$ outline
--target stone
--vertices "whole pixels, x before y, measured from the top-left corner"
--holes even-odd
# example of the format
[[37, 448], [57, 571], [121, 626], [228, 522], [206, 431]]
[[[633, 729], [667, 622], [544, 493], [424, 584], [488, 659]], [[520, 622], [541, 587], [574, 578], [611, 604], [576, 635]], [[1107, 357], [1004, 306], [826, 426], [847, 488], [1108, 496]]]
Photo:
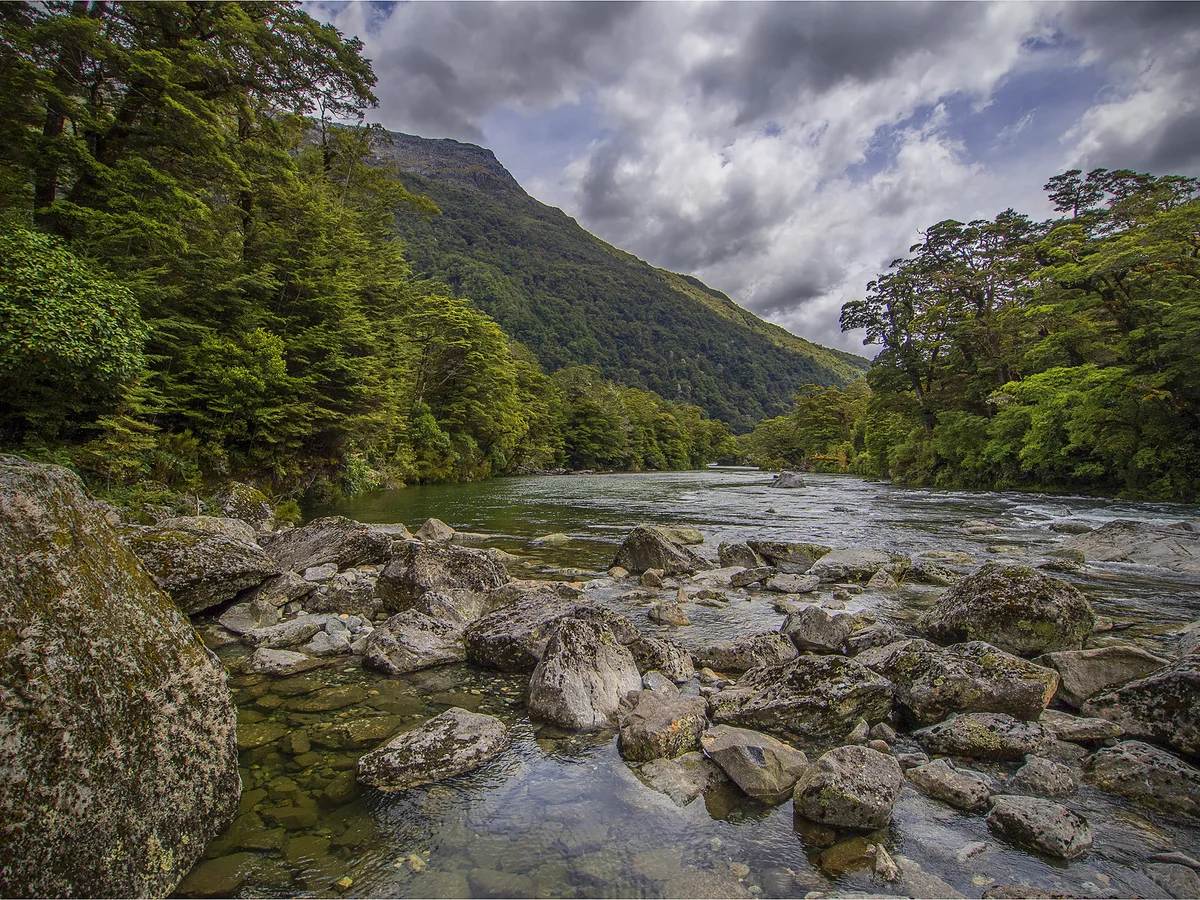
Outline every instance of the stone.
[[475, 769], [500, 753], [508, 745], [509, 737], [507, 729], [499, 719], [453, 707], [413, 729], [402, 733], [359, 759], [356, 769], [358, 782], [385, 792], [394, 792], [418, 785], [437, 781]]
[[1082, 706], [1083, 715], [1103, 718], [1118, 724], [1130, 737], [1149, 739], [1166, 745], [1192, 756], [1200, 755], [1200, 657], [1190, 656], [1164, 669], [1088, 700]]
[[641, 678], [632, 656], [604, 625], [582, 619], [568, 618], [559, 623], [550, 636], [543, 655], [531, 674], [527, 704], [530, 714], [567, 729], [590, 730], [608, 727], [614, 724], [621, 702], [628, 693], [640, 690]]
[[704, 897], [714, 898], [718, 897], [733, 900], [745, 900], [753, 895], [729, 873], [713, 869], [689, 868], [669, 880], [662, 889], [662, 897], [666, 900], [693, 900]]
[[466, 660], [466, 651], [463, 642], [463, 628], [461, 624], [447, 624], [415, 609], [410, 609], [393, 616], [372, 631], [366, 639], [363, 655], [363, 666], [392, 675], [398, 675], [448, 663]]
[[820, 584], [820, 580], [816, 575], [786, 574], [780, 573], [766, 579], [763, 586], [770, 591], [786, 594], [799, 594], [810, 593], [816, 590]]
[[953, 717], [941, 723], [914, 732], [913, 737], [927, 752], [951, 756], [961, 756], [993, 760], [1020, 759], [1036, 751], [1046, 736], [1038, 724], [1021, 721], [1005, 714], [993, 713], [968, 713]]
[[718, 547], [718, 562], [723, 567], [732, 567], [755, 568], [765, 565], [763, 559], [752, 549], [744, 543], [738, 543], [722, 542]]
[[727, 780], [723, 771], [700, 751], [692, 751], [671, 759], [656, 759], [644, 764], [636, 770], [640, 778], [655, 790], [666, 795], [679, 807], [686, 806], [708, 790], [719, 785]]
[[718, 725], [705, 731], [700, 738], [700, 744], [706, 756], [714, 761], [743, 792], [754, 798], [770, 804], [780, 803], [787, 799], [800, 776], [807, 770], [809, 763], [805, 753], [768, 735], [747, 729]]
[[1101, 790], [1126, 798], [1147, 807], [1200, 818], [1200, 771], [1172, 753], [1139, 741], [1129, 740], [1098, 750], [1087, 762], [1083, 781]]
[[712, 568], [709, 564], [661, 527], [643, 524], [636, 527], [624, 540], [612, 564], [627, 569], [630, 573], [639, 574], [649, 569], [660, 569], [667, 575], [687, 574], [703, 569]]
[[987, 817], [987, 827], [995, 834], [1019, 847], [1063, 859], [1074, 859], [1084, 854], [1092, 846], [1092, 831], [1086, 820], [1060, 804], [1045, 799], [996, 794], [993, 798], [993, 806]]
[[353, 653], [349, 634], [345, 631], [335, 631], [323, 630], [315, 633], [310, 641], [301, 648], [303, 653], [317, 657], [324, 657], [348, 654]]
[[340, 614], [354, 615], [370, 620], [382, 611], [382, 602], [374, 596], [379, 574], [366, 570], [350, 570], [335, 575], [310, 595], [305, 608], [310, 612], [334, 612]]
[[672, 525], [667, 526], [658, 526], [667, 537], [672, 540], [685, 545], [702, 545], [704, 542], [704, 534], [698, 529], [690, 526]]
[[866, 720], [860, 718], [845, 738], [845, 743], [850, 744], [864, 744], [869, 740], [870, 732], [870, 727]]
[[1084, 555], [1080, 551], [1062, 550], [1051, 550], [1046, 552], [1045, 559], [1037, 564], [1038, 569], [1057, 572], [1070, 573], [1082, 571], [1085, 565]]
[[483, 551], [447, 544], [412, 542], [398, 544], [391, 559], [381, 573], [374, 593], [386, 612], [397, 613], [410, 608], [428, 591], [451, 592], [460, 591], [484, 594], [495, 591], [510, 581], [506, 569]]
[[715, 694], [710, 700], [710, 711], [714, 722], [769, 732], [789, 740], [836, 739], [847, 733], [861, 717], [872, 723], [886, 719], [892, 708], [892, 688], [890, 682], [851, 660], [832, 656], [802, 656], [789, 663], [752, 669], [734, 687]]
[[437, 543], [449, 543], [455, 538], [455, 530], [440, 519], [434, 518], [428, 518], [414, 536], [418, 541]]
[[254, 629], [241, 635], [241, 642], [250, 646], [273, 649], [301, 645], [312, 639], [318, 632], [323, 631], [328, 618], [328, 614], [311, 614], [297, 617], [269, 627]]
[[1107, 720], [1098, 718], [1085, 718], [1071, 715], [1057, 710], [1047, 709], [1039, 719], [1039, 723], [1047, 733], [1062, 741], [1081, 743], [1101, 742], [1119, 738], [1124, 731], [1119, 726]]
[[[904, 574], [904, 580], [906, 584], [918, 584], [947, 587], [958, 582], [962, 576], [951, 570], [927, 560], [917, 560]], [[968, 555], [968, 564], [973, 561]]]
[[679, 688], [673, 681], [658, 671], [654, 670], [645, 673], [642, 678], [642, 686], [644, 690], [653, 691], [672, 698], [680, 696]]
[[1000, 534], [1003, 530], [999, 525], [985, 520], [966, 520], [961, 523], [959, 528], [967, 534], [979, 536]]
[[847, 828], [872, 829], [883, 827], [891, 820], [894, 805], [903, 788], [904, 778], [896, 761], [891, 757], [862, 746], [844, 746], [825, 753], [799, 779], [794, 790], [793, 800], [796, 814], [818, 823]]
[[893, 575], [885, 569], [880, 569], [869, 579], [866, 586], [868, 590], [880, 592], [894, 591], [899, 589], [899, 584]]
[[760, 556], [766, 563], [786, 574], [804, 574], [820, 558], [831, 551], [830, 547], [813, 543], [755, 540], [747, 541], [747, 546]]
[[1062, 650], [1079, 650], [1093, 628], [1095, 616], [1090, 603], [1082, 593], [1067, 583], [1025, 566], [991, 563], [949, 588], [939, 599], [923, 620], [923, 627], [931, 639], [943, 644], [973, 641], [984, 641], [1017, 656], [1030, 656]]
[[162, 591], [70, 470], [0, 455], [0, 742], [0, 894], [7, 896], [167, 896], [236, 814], [241, 786], [237, 763], [236, 713], [221, 662], [205, 648], [175, 602]]
[[854, 617], [849, 615], [839, 615], [833, 616], [816, 606], [807, 606], [787, 616], [781, 628], [781, 632], [788, 637], [800, 652], [839, 653], [843, 652], [845, 642], [853, 629]]
[[968, 811], [978, 811], [986, 808], [990, 793], [988, 786], [983, 780], [972, 774], [955, 769], [944, 759], [938, 759], [918, 766], [908, 768], [904, 773], [906, 778], [923, 793], [956, 808]]
[[722, 672], [744, 672], [757, 667], [784, 663], [796, 658], [798, 654], [794, 645], [785, 637], [773, 631], [738, 639], [732, 642], [709, 645], [692, 651], [692, 658], [695, 664]]
[[301, 572], [310, 567], [334, 562], [340, 570], [362, 565], [379, 565], [387, 561], [393, 538], [386, 532], [341, 516], [331, 516], [316, 519], [300, 527], [258, 536], [259, 540], [281, 571]]
[[809, 574], [815, 575], [824, 583], [855, 582], [866, 582], [879, 571], [885, 569], [895, 576], [903, 574], [908, 565], [908, 559], [900, 555], [868, 548], [847, 548], [832, 551], [820, 557], [809, 570]]
[[1028, 720], [1037, 720], [1054, 695], [1059, 680], [1055, 671], [1014, 656], [984, 642], [973, 642], [942, 648], [923, 640], [912, 639], [861, 653], [854, 659], [892, 682], [897, 703], [908, 720], [919, 725], [936, 723], [957, 712], [997, 712]]
[[218, 619], [220, 625], [236, 635], [241, 635], [248, 631], [277, 624], [281, 618], [279, 608], [264, 600], [257, 600], [250, 603], [237, 603], [227, 609]]
[[732, 574], [729, 579], [730, 586], [734, 588], [744, 588], [778, 576], [779, 571], [772, 566], [761, 566], [753, 568], [748, 568]]
[[1200, 874], [1190, 866], [1170, 863], [1152, 863], [1145, 866], [1145, 874], [1172, 897], [1182, 899], [1200, 897]]
[[772, 488], [787, 489], [803, 488], [807, 486], [803, 474], [799, 472], [784, 470], [779, 475], [775, 476], [768, 486]]
[[302, 600], [314, 590], [315, 585], [306, 581], [295, 572], [286, 572], [267, 580], [257, 587], [240, 595], [244, 603], [251, 606], [260, 601], [267, 603], [277, 608], [283, 607], [292, 602]]
[[658, 671], [678, 685], [690, 680], [696, 671], [690, 653], [672, 642], [667, 640], [641, 635], [637, 640], [627, 645], [640, 672]]
[[328, 581], [338, 573], [338, 568], [336, 563], [331, 562], [308, 567], [303, 571], [302, 576], [304, 580], [313, 583], [323, 583]]
[[300, 653], [286, 650], [272, 649], [263, 647], [255, 650], [248, 659], [245, 667], [247, 672], [269, 675], [276, 677], [297, 674], [323, 665], [323, 661]]
[[644, 587], [655, 589], [660, 589], [664, 587], [664, 570], [651, 568], [641, 573], [639, 580], [639, 584]]
[[671, 758], [700, 748], [700, 736], [707, 727], [706, 702], [698, 697], [671, 697], [652, 691], [639, 691], [628, 696], [621, 709], [618, 749], [623, 758], [636, 761], [647, 761], [660, 758]]
[[166, 519], [153, 526], [126, 526], [121, 534], [126, 544], [141, 560], [160, 588], [170, 595], [184, 613], [192, 615], [234, 599], [240, 592], [259, 585], [268, 578], [279, 573], [280, 569], [255, 540], [255, 534], [249, 526], [237, 520], [201, 516]]
[[1060, 677], [1057, 698], [1073, 708], [1079, 708], [1087, 700], [1099, 694], [1148, 675], [1167, 666], [1168, 660], [1132, 646], [1113, 645], [1095, 649], [1053, 652], [1036, 658], [1033, 662], [1058, 670]]
[[671, 626], [684, 626], [692, 624], [684, 611], [682, 604], [676, 601], [654, 603], [647, 612], [647, 618], [653, 623]]
[[835, 879], [852, 872], [874, 869], [879, 847], [877, 843], [872, 842], [861, 836], [854, 836], [838, 842], [821, 853], [818, 859], [818, 864], [822, 872], [830, 878]]
[[1200, 533], [1169, 525], [1159, 525], [1126, 520], [1114, 520], [1091, 532], [1072, 537], [1064, 543], [1063, 548], [1082, 552], [1088, 560], [1100, 562], [1127, 562], [1160, 567], [1187, 574], [1200, 574]]
[[858, 628], [852, 632], [845, 640], [844, 649], [847, 655], [856, 656], [874, 647], [882, 647], [909, 639], [911, 636], [892, 623], [882, 622], [876, 624]]
[[1048, 528], [1055, 533], [1071, 535], [1088, 534], [1094, 529], [1085, 523], [1077, 522], [1064, 521], [1051, 523]]
[[1026, 758], [1025, 764], [1011, 777], [1005, 783], [1006, 793], [1044, 797], [1060, 797], [1067, 796], [1075, 792], [1079, 785], [1079, 780], [1072, 768], [1059, 762], [1041, 757], [1033, 756]]

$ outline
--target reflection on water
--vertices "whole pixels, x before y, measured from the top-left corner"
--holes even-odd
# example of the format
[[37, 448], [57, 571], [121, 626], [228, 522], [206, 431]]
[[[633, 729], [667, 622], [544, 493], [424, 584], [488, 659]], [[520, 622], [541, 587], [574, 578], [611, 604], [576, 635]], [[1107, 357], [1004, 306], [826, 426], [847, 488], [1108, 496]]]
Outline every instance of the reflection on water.
[[[613, 734], [570, 735], [529, 720], [521, 698], [528, 678], [454, 665], [389, 679], [344, 659], [295, 677], [234, 676], [244, 790], [239, 816], [181, 887], [181, 893], [248, 896], [327, 895], [424, 897], [789, 896], [856, 891], [931, 896], [951, 888], [973, 897], [998, 884], [1018, 883], [1077, 896], [1162, 895], [1140, 870], [1146, 855], [1163, 849], [1200, 852], [1198, 831], [1084, 787], [1065, 801], [1093, 824], [1095, 850], [1070, 865], [1014, 850], [989, 835], [982, 816], [957, 812], [906, 787], [890, 827], [872, 836], [905, 866], [906, 881], [888, 885], [855, 864], [831, 880], [816, 863], [822, 849], [795, 831], [790, 802], [771, 809], [726, 786], [713, 788], [683, 808], [647, 785], [617, 753]], [[771, 490], [760, 472], [714, 470], [694, 473], [510, 479], [386, 492], [327, 510], [371, 522], [402, 522], [414, 527], [432, 515], [519, 556], [531, 571], [606, 569], [623, 534], [640, 521], [697, 526], [711, 555], [720, 541], [753, 538], [808, 540], [837, 546], [864, 545], [917, 554], [934, 551], [970, 554], [974, 560], [1036, 558], [1063, 540], [1046, 526], [1066, 518], [1094, 525], [1118, 517], [1167, 522], [1197, 518], [1197, 508], [1016, 494], [913, 491], [851, 478], [812, 475], [804, 491]], [[356, 759], [399, 727], [420, 723], [451, 705], [496, 715], [511, 726], [515, 740], [503, 754], [474, 773], [395, 794], [359, 793], [352, 775]], [[1200, 584], [1159, 571], [1109, 565], [1068, 576], [1091, 594], [1100, 612], [1132, 626], [1118, 636], [1165, 652], [1162, 634], [1180, 621], [1200, 618]], [[692, 626], [673, 630], [645, 620], [646, 599], [623, 597], [609, 582], [598, 582], [588, 591], [645, 628], [692, 646], [778, 628], [783, 617], [763, 593], [687, 609]], [[854, 595], [847, 608], [882, 609], [905, 618], [932, 598], [929, 590], [892, 597]], [[986, 519], [1000, 526], [1000, 534], [971, 537], [957, 527], [963, 519]], [[998, 780], [1014, 769], [987, 763], [974, 768]], [[530, 547], [531, 538], [562, 532], [569, 540]], [[246, 651], [234, 643], [217, 651], [231, 664]]]

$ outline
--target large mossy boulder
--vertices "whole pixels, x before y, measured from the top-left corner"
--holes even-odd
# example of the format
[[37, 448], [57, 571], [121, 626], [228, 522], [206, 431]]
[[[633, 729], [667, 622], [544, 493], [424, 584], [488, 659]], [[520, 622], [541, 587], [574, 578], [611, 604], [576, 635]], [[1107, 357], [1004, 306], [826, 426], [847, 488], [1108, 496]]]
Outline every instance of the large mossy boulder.
[[[428, 591], [485, 595], [508, 583], [509, 577], [505, 567], [491, 558], [486, 552], [444, 543], [411, 541], [397, 545], [388, 564], [383, 570], [375, 587], [375, 596], [387, 612], [399, 612], [409, 608]], [[476, 604], [480, 611], [485, 604]]]
[[502, 752], [509, 742], [509, 734], [505, 725], [497, 718], [453, 707], [417, 727], [395, 736], [385, 744], [362, 756], [357, 763], [357, 778], [360, 783], [384, 792], [393, 792], [436, 781], [473, 770]]
[[383, 530], [340, 516], [331, 516], [313, 520], [301, 527], [260, 535], [259, 539], [281, 570], [299, 572], [312, 567], [333, 563], [340, 570], [361, 565], [381, 565], [387, 561], [393, 538]]
[[0, 456], [0, 726], [0, 896], [167, 896], [236, 811], [240, 792], [236, 745], [236, 714], [221, 664], [200, 643], [186, 618], [122, 541], [70, 471]]
[[1172, 747], [1190, 756], [1200, 756], [1200, 657], [1190, 656], [1175, 664], [1086, 701], [1082, 707], [1083, 714], [1109, 720], [1122, 727], [1128, 736], [1152, 740]]
[[897, 762], [893, 757], [864, 746], [843, 746], [825, 753], [796, 782], [793, 798], [795, 813], [813, 822], [845, 828], [874, 829], [886, 826], [891, 819], [894, 805], [904, 787], [904, 778]]
[[1046, 740], [1046, 734], [1038, 724], [1020, 720], [1008, 715], [999, 713], [966, 713], [914, 732], [913, 737], [928, 753], [949, 756], [959, 756], [979, 759], [1008, 760], [1022, 759], [1038, 750]]
[[946, 590], [923, 620], [923, 628], [932, 640], [944, 644], [974, 641], [984, 641], [1010, 653], [1026, 657], [1063, 650], [1079, 650], [1094, 627], [1095, 615], [1090, 603], [1082, 593], [1067, 583], [1026, 566], [991, 563]]
[[229, 482], [218, 494], [216, 498], [217, 508], [223, 517], [236, 519], [246, 523], [258, 531], [272, 531], [276, 527], [275, 508], [271, 501], [264, 493], [253, 486], [237, 482]]
[[712, 568], [710, 564], [691, 550], [667, 529], [657, 526], [643, 524], [638, 526], [626, 537], [617, 553], [613, 564], [635, 574], [639, 574], [651, 569], [660, 570], [667, 575], [689, 574], [701, 570]]
[[234, 599], [241, 591], [256, 587], [281, 570], [256, 541], [254, 531], [243, 522], [233, 519], [199, 516], [166, 519], [153, 526], [127, 526], [123, 532], [124, 541], [142, 561], [160, 587], [170, 595], [185, 613], [192, 615]]

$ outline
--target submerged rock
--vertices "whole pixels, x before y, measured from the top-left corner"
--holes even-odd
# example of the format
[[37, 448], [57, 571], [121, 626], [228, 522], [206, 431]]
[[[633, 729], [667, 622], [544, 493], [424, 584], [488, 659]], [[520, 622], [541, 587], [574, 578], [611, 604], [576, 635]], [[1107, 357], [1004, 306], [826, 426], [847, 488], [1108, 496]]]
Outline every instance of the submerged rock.
[[916, 731], [913, 736], [926, 751], [942, 755], [1001, 760], [1021, 758], [1036, 751], [1045, 739], [1045, 734], [1038, 724], [1021, 721], [1005, 714], [989, 713], [970, 713], [956, 716], [939, 724]]
[[362, 783], [382, 791], [391, 792], [443, 779], [475, 769], [501, 752], [508, 743], [508, 731], [499, 719], [453, 707], [414, 729], [403, 733], [360, 758], [357, 764], [357, 778]]
[[1055, 669], [1061, 675], [1057, 697], [1068, 705], [1077, 708], [1094, 696], [1150, 674], [1168, 665], [1170, 661], [1135, 647], [1114, 645], [1095, 649], [1053, 652], [1036, 658], [1035, 663]]
[[636, 527], [624, 540], [613, 563], [635, 574], [639, 574], [649, 569], [659, 569], [666, 575], [688, 574], [712, 566], [671, 535], [667, 530], [657, 526], [643, 524]]
[[818, 823], [840, 827], [870, 829], [884, 827], [891, 819], [894, 805], [902, 790], [904, 779], [899, 766], [893, 758], [868, 748], [859, 746], [844, 746], [823, 754], [801, 777], [795, 786], [793, 799], [796, 814]]
[[365, 564], [383, 564], [387, 560], [392, 541], [391, 535], [365, 524], [340, 516], [331, 516], [314, 520], [301, 527], [259, 536], [259, 540], [281, 570], [301, 572], [308, 568], [328, 563], [335, 563], [339, 570]]
[[1089, 561], [1115, 562], [1127, 562], [1160, 567], [1183, 573], [1200, 573], [1200, 534], [1174, 525], [1159, 525], [1126, 520], [1116, 520], [1107, 523], [1096, 530], [1070, 538], [1064, 545], [1065, 549], [1081, 551]]
[[707, 726], [705, 701], [697, 697], [672, 697], [652, 691], [640, 691], [629, 695], [621, 710], [618, 749], [624, 759], [643, 761], [661, 758], [671, 758], [700, 748], [700, 736]]
[[632, 656], [603, 624], [567, 617], [558, 624], [549, 639], [543, 655], [531, 675], [528, 700], [530, 714], [568, 729], [589, 730], [604, 728], [614, 724], [621, 702], [628, 693], [641, 690], [641, 677]]
[[1085, 702], [1082, 707], [1083, 714], [1107, 719], [1122, 727], [1130, 737], [1155, 740], [1192, 756], [1200, 754], [1200, 657], [1192, 656], [1144, 678], [1130, 682], [1115, 690], [1101, 694]]
[[768, 803], [782, 803], [790, 794], [800, 776], [807, 770], [809, 763], [805, 753], [768, 735], [747, 729], [718, 725], [706, 731], [699, 739], [704, 752], [748, 795]]
[[640, 778], [653, 789], [667, 795], [677, 806], [684, 807], [705, 792], [726, 782], [726, 776], [720, 768], [698, 751], [692, 751], [671, 759], [655, 759], [641, 766], [636, 770]]
[[1139, 741], [1129, 740], [1101, 749], [1087, 761], [1084, 781], [1101, 790], [1124, 797], [1145, 806], [1195, 817], [1200, 816], [1200, 771], [1171, 753]]
[[297, 674], [323, 665], [324, 661], [310, 657], [302, 653], [279, 649], [259, 648], [247, 659], [246, 671], [253, 673], [280, 676]]
[[411, 609], [391, 617], [366, 637], [363, 662], [364, 666], [393, 675], [405, 674], [438, 665], [466, 660], [466, 652], [462, 640], [463, 630], [461, 625], [447, 624], [421, 612]]
[[190, 623], [121, 540], [71, 471], [9, 457], [0, 457], [0, 730], [0, 823], [0, 894], [7, 896], [167, 896], [236, 812], [241, 786], [237, 764], [236, 715], [221, 663], [197, 640]]
[[1092, 846], [1092, 830], [1084, 818], [1055, 802], [1038, 798], [1007, 795], [998, 795], [993, 798], [993, 807], [987, 818], [988, 828], [1008, 841], [1020, 847], [1064, 859], [1074, 859], [1085, 853]]

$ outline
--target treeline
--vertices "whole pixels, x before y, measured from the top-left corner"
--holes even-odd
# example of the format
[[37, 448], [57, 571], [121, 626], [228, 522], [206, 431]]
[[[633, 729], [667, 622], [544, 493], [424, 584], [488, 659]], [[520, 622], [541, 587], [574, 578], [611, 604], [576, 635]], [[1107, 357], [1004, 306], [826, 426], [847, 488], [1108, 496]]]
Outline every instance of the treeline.
[[919, 484], [992, 488], [1041, 488], [1116, 494], [1133, 498], [1194, 501], [1200, 498], [1200, 206], [1196, 179], [1097, 169], [1085, 175], [1076, 169], [1050, 179], [1045, 188], [1061, 217], [1038, 223], [1009, 209], [990, 221], [941, 222], [869, 286], [865, 298], [843, 306], [842, 328], [866, 328], [867, 342], [883, 346], [868, 376], [871, 394], [825, 392], [802, 398], [792, 416], [766, 423], [748, 440], [751, 448], [797, 462], [828, 454], [835, 443], [844, 447], [847, 469]]
[[[531, 468], [574, 465], [652, 468], [702, 464], [725, 430], [695, 410], [569, 371], [553, 379], [490, 318], [437, 282], [414, 278], [394, 226], [397, 208], [437, 216], [433, 203], [409, 193], [377, 155], [386, 132], [355, 124], [374, 103], [374, 76], [359, 42], [315, 21], [292, 3], [52, 3], [0, 5], [0, 444], [74, 465], [94, 486], [119, 493], [159, 487], [183, 493], [229, 477], [254, 481], [283, 495], [318, 497], [407, 482], [474, 479]], [[607, 428], [602, 441], [590, 435], [596, 421], [593, 403]]]

